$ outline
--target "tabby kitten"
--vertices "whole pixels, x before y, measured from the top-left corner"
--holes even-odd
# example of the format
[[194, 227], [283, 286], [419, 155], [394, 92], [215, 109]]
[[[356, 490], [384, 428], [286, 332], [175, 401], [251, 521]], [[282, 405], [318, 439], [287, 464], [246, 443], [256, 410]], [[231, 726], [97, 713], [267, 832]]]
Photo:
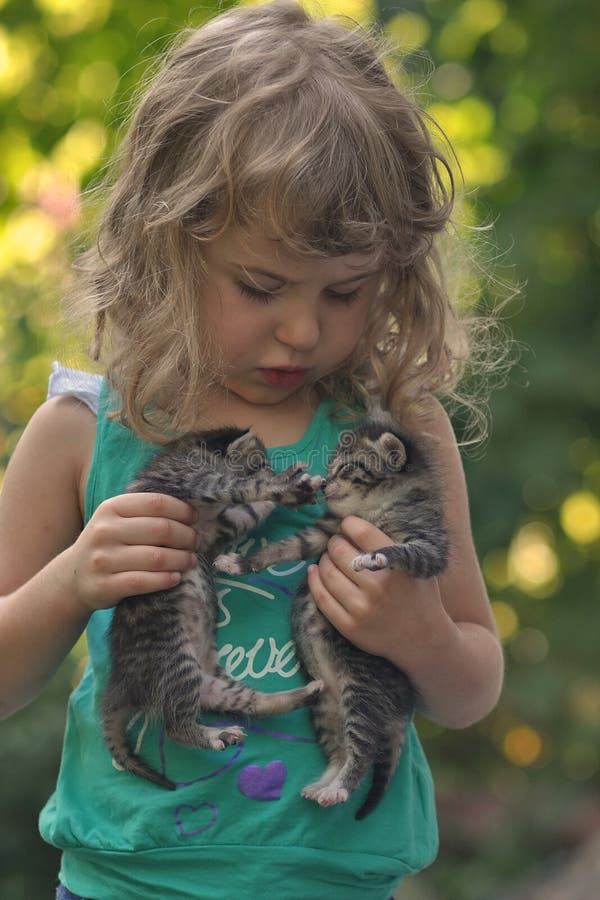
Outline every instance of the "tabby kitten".
[[[324, 491], [329, 511], [316, 524], [284, 540], [269, 545], [247, 558], [235, 553], [216, 557], [215, 568], [231, 574], [254, 571], [280, 562], [321, 555], [332, 535], [340, 532], [342, 518], [356, 513], [389, 535], [393, 543], [374, 552], [357, 554], [352, 563], [354, 571], [399, 568], [416, 578], [428, 578], [443, 572], [448, 560], [447, 536], [442, 517], [441, 482], [424, 439], [400, 431], [390, 419], [381, 415], [369, 418], [363, 426], [343, 434], [329, 464]], [[407, 675], [386, 659], [361, 650], [343, 637], [317, 609], [305, 579], [295, 598], [292, 611], [293, 632], [299, 656], [306, 671], [325, 685], [312, 710], [317, 737], [327, 756], [329, 764], [319, 780], [305, 787], [301, 794], [325, 807], [346, 801], [373, 763], [373, 778], [370, 790], [355, 818], [362, 819], [379, 804], [396, 769], [404, 742], [407, 724], [415, 708], [417, 691]]]
[[112, 665], [103, 703], [103, 727], [105, 740], [115, 761], [126, 770], [172, 790], [176, 783], [154, 770], [135, 753], [127, 736], [127, 722], [134, 711], [141, 710], [154, 720], [162, 720], [165, 732], [171, 739], [191, 746], [221, 750], [240, 741], [245, 734], [240, 727], [208, 727], [196, 721], [200, 710], [216, 710], [262, 716], [285, 712], [313, 702], [322, 687], [318, 681], [299, 689], [266, 694], [251, 689], [226, 674], [218, 663], [215, 635], [217, 604], [212, 563], [215, 554], [263, 520], [278, 502], [291, 507], [314, 502], [323, 479], [306, 474], [303, 465], [292, 466], [277, 476], [267, 462], [264, 445], [251, 431], [228, 428], [190, 434], [165, 446], [129, 486], [128, 492], [162, 492], [184, 500], [201, 511], [195, 527], [199, 537], [196, 567], [183, 574], [181, 581], [173, 588], [123, 599], [115, 608], [109, 635]]

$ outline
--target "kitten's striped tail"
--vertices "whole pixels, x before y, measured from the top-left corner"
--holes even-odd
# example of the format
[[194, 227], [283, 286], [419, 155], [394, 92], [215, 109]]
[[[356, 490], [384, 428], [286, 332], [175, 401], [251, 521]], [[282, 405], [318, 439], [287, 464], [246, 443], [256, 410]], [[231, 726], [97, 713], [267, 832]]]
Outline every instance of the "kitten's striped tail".
[[388, 739], [381, 747], [374, 762], [372, 782], [368, 793], [362, 805], [355, 815], [355, 820], [361, 820], [371, 813], [382, 799], [394, 775], [405, 742], [407, 722], [404, 718], [398, 722], [392, 733], [387, 735]]
[[376, 807], [384, 796], [395, 770], [397, 762], [397, 755], [390, 753], [386, 759], [375, 762], [373, 772], [373, 776], [371, 786], [364, 802], [355, 815], [355, 820], [361, 820], [371, 813]]
[[127, 737], [126, 730], [128, 711], [118, 710], [110, 710], [104, 709], [103, 726], [105, 740], [109, 751], [112, 756], [113, 762], [123, 769], [169, 790], [176, 790], [176, 784], [164, 775], [156, 771], [136, 754]]

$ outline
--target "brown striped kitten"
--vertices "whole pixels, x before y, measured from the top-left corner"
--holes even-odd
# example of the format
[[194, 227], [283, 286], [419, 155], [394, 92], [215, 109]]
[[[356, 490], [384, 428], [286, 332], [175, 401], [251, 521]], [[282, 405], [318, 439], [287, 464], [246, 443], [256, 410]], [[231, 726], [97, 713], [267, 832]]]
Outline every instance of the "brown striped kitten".
[[[352, 562], [353, 571], [401, 568], [414, 578], [428, 578], [442, 573], [448, 562], [448, 541], [442, 515], [441, 481], [424, 438], [403, 432], [381, 412], [353, 431], [344, 432], [329, 464], [324, 491], [329, 511], [317, 523], [284, 540], [268, 545], [247, 558], [235, 553], [216, 557], [215, 567], [232, 575], [258, 570], [281, 562], [318, 556], [326, 550], [330, 536], [339, 533], [343, 517], [356, 514], [388, 534], [391, 544], [371, 553], [359, 553]], [[292, 609], [293, 632], [298, 654], [309, 676], [323, 680], [324, 686], [312, 709], [316, 735], [328, 758], [328, 766], [318, 781], [305, 787], [301, 794], [325, 807], [346, 801], [373, 764], [372, 785], [355, 818], [362, 819], [379, 804], [396, 770], [418, 694], [407, 675], [385, 658], [364, 652], [341, 635], [317, 608], [305, 580], [297, 592]]]
[[212, 563], [215, 555], [266, 517], [278, 503], [292, 507], [314, 502], [323, 479], [307, 475], [304, 464], [292, 466], [277, 476], [268, 463], [263, 443], [250, 431], [226, 428], [188, 435], [165, 446], [128, 487], [128, 492], [160, 492], [185, 500], [201, 513], [195, 527], [199, 537], [196, 567], [184, 573], [180, 582], [170, 589], [124, 598], [115, 608], [109, 635], [111, 668], [103, 703], [103, 730], [107, 746], [116, 763], [128, 771], [169, 789], [176, 789], [175, 783], [149, 766], [134, 751], [127, 734], [127, 723], [134, 712], [142, 711], [154, 721], [162, 721], [167, 737], [193, 747], [221, 750], [240, 741], [245, 734], [240, 727], [207, 727], [196, 720], [202, 710], [264, 716], [282, 713], [313, 702], [323, 685], [316, 681], [298, 689], [268, 694], [253, 690], [226, 674], [218, 663], [215, 633], [218, 607]]

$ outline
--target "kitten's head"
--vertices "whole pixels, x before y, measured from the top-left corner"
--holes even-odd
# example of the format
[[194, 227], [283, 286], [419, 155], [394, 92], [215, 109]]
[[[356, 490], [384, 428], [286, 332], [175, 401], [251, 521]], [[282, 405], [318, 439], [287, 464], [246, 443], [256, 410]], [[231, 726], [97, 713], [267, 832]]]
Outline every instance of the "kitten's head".
[[343, 433], [328, 467], [324, 493], [330, 509], [338, 515], [361, 514], [361, 500], [368, 506], [383, 503], [392, 495], [396, 501], [407, 495], [424, 473], [430, 471], [430, 463], [422, 445], [400, 430], [389, 421], [370, 421], [357, 429]]
[[189, 434], [181, 443], [181, 451], [186, 454], [190, 466], [197, 465], [210, 468], [226, 469], [230, 474], [243, 476], [252, 474], [269, 467], [264, 444], [251, 429], [241, 429], [233, 427], [225, 427], [208, 431]]
[[228, 445], [225, 456], [227, 466], [240, 470], [243, 474], [252, 474], [263, 469], [271, 469], [268, 460], [264, 443], [250, 428], [243, 431], [233, 440]]

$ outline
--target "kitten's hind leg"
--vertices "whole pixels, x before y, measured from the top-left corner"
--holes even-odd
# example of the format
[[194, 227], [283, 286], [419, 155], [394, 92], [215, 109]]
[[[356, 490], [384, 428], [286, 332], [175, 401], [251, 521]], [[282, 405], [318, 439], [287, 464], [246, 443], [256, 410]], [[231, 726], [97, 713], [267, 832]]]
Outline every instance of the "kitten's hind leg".
[[300, 707], [313, 704], [323, 688], [321, 681], [313, 681], [302, 687], [286, 691], [267, 693], [254, 690], [223, 672], [218, 672], [214, 678], [205, 678], [200, 699], [201, 707], [206, 710], [242, 713], [247, 715], [268, 716], [288, 712]]
[[220, 751], [231, 745], [239, 743], [245, 736], [243, 729], [237, 726], [219, 727], [206, 726], [196, 721], [165, 722], [165, 731], [168, 737], [179, 743], [197, 748], [212, 749]]
[[[329, 692], [325, 691], [314, 706], [312, 712], [313, 722], [319, 743], [327, 756], [329, 764], [318, 780], [305, 786], [301, 792], [303, 797], [318, 802], [323, 793], [338, 776], [346, 761], [346, 753], [344, 741], [344, 727], [339, 705], [340, 699]], [[337, 802], [347, 799], [347, 797], [340, 798]]]
[[303, 790], [303, 795], [325, 807], [345, 802], [365, 776], [376, 756], [376, 742], [369, 713], [371, 709], [368, 696], [362, 696], [356, 685], [349, 684], [329, 707], [319, 703], [314, 717], [317, 736], [330, 761], [330, 765], [319, 781]]
[[350, 752], [344, 764], [325, 785], [316, 790], [310, 798], [316, 801], [320, 806], [327, 807], [346, 801], [350, 795], [356, 788], [370, 767], [372, 760], [371, 756], [363, 758]]
[[318, 802], [322, 792], [327, 789], [332, 782], [336, 779], [343, 765], [343, 759], [333, 761], [329, 764], [322, 774], [318, 781], [309, 784], [302, 788], [301, 795], [307, 799]]

